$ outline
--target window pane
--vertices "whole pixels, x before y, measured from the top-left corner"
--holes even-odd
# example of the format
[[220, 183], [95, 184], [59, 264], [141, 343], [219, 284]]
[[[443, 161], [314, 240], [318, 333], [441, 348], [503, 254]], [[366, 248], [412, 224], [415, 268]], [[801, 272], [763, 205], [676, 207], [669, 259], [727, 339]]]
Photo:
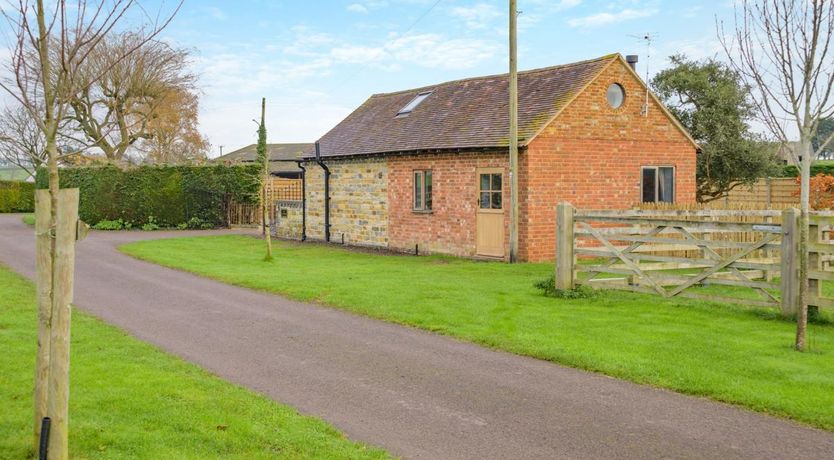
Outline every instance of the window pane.
[[616, 109], [622, 106], [625, 96], [623, 87], [616, 83], [612, 83], [609, 87], [606, 94], [607, 101], [612, 108]]
[[668, 167], [658, 168], [659, 172], [659, 178], [658, 183], [659, 187], [658, 200], [662, 202], [674, 202], [674, 168]]
[[656, 168], [644, 168], [642, 171], [642, 202], [655, 202], [657, 198], [656, 189]]
[[409, 113], [412, 111], [429, 96], [432, 92], [425, 92], [417, 95], [405, 106], [398, 112], [398, 115], [403, 114]]
[[425, 193], [424, 191], [425, 203], [425, 210], [432, 210], [432, 171], [425, 171], [424, 175]]
[[414, 172], [414, 200], [413, 209], [422, 209], [422, 172]]
[[494, 191], [498, 191], [502, 190], [502, 175], [500, 174], [493, 174], [492, 177], [492, 190]]
[[480, 190], [483, 191], [489, 191], [490, 189], [490, 175], [488, 174], [481, 174], [480, 177]]
[[502, 209], [502, 194], [499, 190], [498, 192], [492, 192], [492, 209]]
[[481, 209], [489, 209], [490, 207], [490, 193], [488, 192], [482, 192], [480, 193], [480, 197], [479, 204]]

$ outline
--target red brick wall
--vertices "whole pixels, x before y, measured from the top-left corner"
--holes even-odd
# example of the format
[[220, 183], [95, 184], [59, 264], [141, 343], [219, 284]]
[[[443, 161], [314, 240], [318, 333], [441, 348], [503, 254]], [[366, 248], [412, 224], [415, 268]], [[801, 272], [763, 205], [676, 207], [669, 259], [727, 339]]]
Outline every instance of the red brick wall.
[[[478, 194], [476, 172], [478, 168], [504, 168], [504, 198], [508, 197], [507, 159], [505, 154], [475, 153], [454, 153], [399, 156], [388, 157], [389, 248], [413, 252], [417, 243], [421, 253], [441, 253], [468, 257], [475, 256], [477, 204]], [[432, 169], [433, 183], [433, 209], [431, 213], [419, 213], [412, 210], [413, 171]], [[505, 209], [505, 249], [508, 241], [507, 217], [508, 213]]]
[[[520, 188], [522, 192], [520, 215], [520, 259], [532, 261], [553, 260], [555, 252], [555, 207], [559, 201], [568, 201], [578, 208], [614, 209], [630, 207], [640, 201], [641, 166], [659, 165], [676, 167], [676, 202], [691, 202], [695, 201], [695, 148], [650, 99], [649, 115], [641, 116], [641, 108], [645, 101], [645, 89], [624, 65], [615, 61], [530, 144], [520, 158]], [[619, 83], [625, 88], [626, 96], [623, 106], [615, 110], [606, 102], [606, 89], [613, 82]]]

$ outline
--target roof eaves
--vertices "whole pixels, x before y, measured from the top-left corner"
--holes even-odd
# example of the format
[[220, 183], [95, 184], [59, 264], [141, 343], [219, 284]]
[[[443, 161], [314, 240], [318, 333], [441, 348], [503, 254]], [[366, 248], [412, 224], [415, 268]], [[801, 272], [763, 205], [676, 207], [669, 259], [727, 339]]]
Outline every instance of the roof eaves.
[[[475, 152], [479, 153], [486, 152], [500, 152], [507, 151], [509, 147], [506, 145], [498, 146], [478, 146], [458, 147], [438, 148], [414, 149], [354, 153], [349, 153], [326, 155], [322, 155], [322, 160], [333, 159], [338, 159], [362, 157], [377, 156], [410, 155], [445, 153], [462, 153]], [[303, 156], [302, 160], [308, 161], [316, 159], [313, 156]], [[519, 145], [523, 150], [526, 146]]]

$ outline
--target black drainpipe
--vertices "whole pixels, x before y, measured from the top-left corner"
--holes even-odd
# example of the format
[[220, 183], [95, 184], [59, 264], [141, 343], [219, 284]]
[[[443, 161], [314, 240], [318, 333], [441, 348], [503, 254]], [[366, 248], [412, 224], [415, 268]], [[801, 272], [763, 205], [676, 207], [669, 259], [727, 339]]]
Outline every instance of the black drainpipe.
[[318, 164], [324, 171], [324, 213], [324, 221], [325, 241], [330, 243], [330, 192], [329, 194], [330, 170], [321, 160], [320, 147], [318, 140], [315, 144], [315, 157]]
[[302, 242], [306, 241], [306, 169], [303, 165], [303, 161], [298, 161], [297, 164], [301, 170], [302, 188], [302, 231], [301, 240]]

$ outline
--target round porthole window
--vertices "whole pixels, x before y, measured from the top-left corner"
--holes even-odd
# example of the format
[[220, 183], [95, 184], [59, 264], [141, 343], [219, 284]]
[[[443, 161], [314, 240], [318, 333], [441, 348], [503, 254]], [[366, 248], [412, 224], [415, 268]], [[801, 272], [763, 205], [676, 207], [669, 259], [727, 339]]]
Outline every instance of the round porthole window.
[[606, 96], [608, 104], [615, 109], [619, 108], [624, 104], [625, 94], [624, 88], [618, 83], [613, 83], [608, 87]]

